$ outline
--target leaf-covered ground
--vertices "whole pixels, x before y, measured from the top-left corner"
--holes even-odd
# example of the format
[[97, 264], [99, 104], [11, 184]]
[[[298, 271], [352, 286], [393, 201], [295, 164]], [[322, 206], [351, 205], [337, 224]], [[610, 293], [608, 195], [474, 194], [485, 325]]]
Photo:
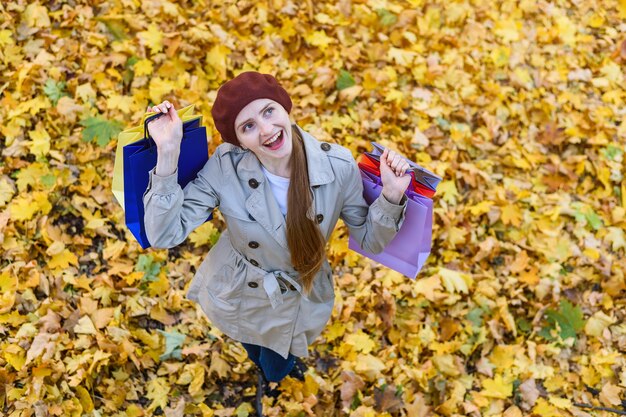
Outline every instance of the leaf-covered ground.
[[337, 301], [332, 320], [311, 351], [310, 371], [304, 384], [288, 379], [282, 385], [283, 395], [266, 406], [269, 416], [523, 416], [616, 415], [589, 406], [626, 411], [626, 271], [624, 148], [626, 141], [626, 2], [622, 0], [533, 1], [439, 0], [240, 1], [80, 0], [10, 1], [0, 3], [0, 414], [8, 416], [253, 416], [254, 373], [241, 345], [223, 337], [183, 295], [194, 271], [224, 226], [218, 215], [176, 249], [142, 251], [125, 227], [123, 212], [110, 191], [117, 131], [139, 122], [146, 105], [168, 99], [180, 106], [195, 103], [209, 127], [213, 147], [220, 142], [209, 115], [217, 87], [242, 69], [275, 73], [295, 100], [294, 119], [319, 138], [347, 145], [357, 156], [373, 139], [398, 150], [444, 177], [435, 200], [433, 251], [426, 267], [414, 282], [349, 252], [344, 228], [337, 229], [328, 249], [336, 274]]

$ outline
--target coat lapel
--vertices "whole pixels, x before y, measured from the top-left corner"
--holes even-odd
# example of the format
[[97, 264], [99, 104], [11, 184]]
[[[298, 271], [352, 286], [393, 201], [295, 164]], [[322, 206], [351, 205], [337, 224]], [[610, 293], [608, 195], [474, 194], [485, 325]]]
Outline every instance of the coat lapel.
[[[285, 220], [275, 199], [269, 183], [265, 177], [262, 171], [260, 162], [253, 153], [248, 151], [245, 154], [237, 167], [238, 176], [244, 183], [244, 187], [247, 187], [250, 193], [246, 201], [245, 205], [248, 212], [267, 232], [271, 236], [284, 248], [288, 250], [288, 245], [286, 239], [286, 225]], [[256, 182], [256, 188], [252, 186]]]
[[327, 184], [333, 182], [335, 179], [334, 173], [326, 151], [321, 150], [321, 143], [317, 140], [314, 137], [297, 126], [303, 138], [304, 142], [308, 168], [309, 179], [311, 187]]

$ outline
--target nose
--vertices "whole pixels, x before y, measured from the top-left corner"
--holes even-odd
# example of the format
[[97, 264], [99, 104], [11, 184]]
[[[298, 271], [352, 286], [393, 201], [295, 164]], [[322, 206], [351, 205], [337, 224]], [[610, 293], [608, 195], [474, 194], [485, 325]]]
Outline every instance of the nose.
[[259, 127], [261, 135], [265, 136], [271, 134], [273, 129], [273, 127], [271, 123], [267, 121], [264, 120], [259, 122]]

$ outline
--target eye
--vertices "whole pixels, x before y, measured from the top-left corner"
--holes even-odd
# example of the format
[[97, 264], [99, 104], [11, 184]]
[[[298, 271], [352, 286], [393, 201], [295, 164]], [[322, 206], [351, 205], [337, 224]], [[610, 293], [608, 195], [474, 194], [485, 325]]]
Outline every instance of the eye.
[[243, 131], [245, 132], [252, 128], [254, 126], [253, 123], [248, 123], [243, 126]]
[[274, 108], [272, 107], [270, 107], [266, 109], [265, 114], [267, 116], [273, 115], [272, 114], [274, 110]]

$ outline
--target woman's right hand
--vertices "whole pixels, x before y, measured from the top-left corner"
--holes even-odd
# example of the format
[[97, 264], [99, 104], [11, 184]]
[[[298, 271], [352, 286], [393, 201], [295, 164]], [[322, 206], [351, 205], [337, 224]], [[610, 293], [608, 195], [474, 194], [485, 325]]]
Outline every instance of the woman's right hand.
[[164, 113], [164, 115], [154, 120], [148, 122], [148, 132], [155, 142], [159, 152], [179, 152], [183, 134], [182, 127], [182, 122], [172, 104], [168, 101], [164, 101], [158, 105], [152, 107], [148, 106], [147, 112]]

